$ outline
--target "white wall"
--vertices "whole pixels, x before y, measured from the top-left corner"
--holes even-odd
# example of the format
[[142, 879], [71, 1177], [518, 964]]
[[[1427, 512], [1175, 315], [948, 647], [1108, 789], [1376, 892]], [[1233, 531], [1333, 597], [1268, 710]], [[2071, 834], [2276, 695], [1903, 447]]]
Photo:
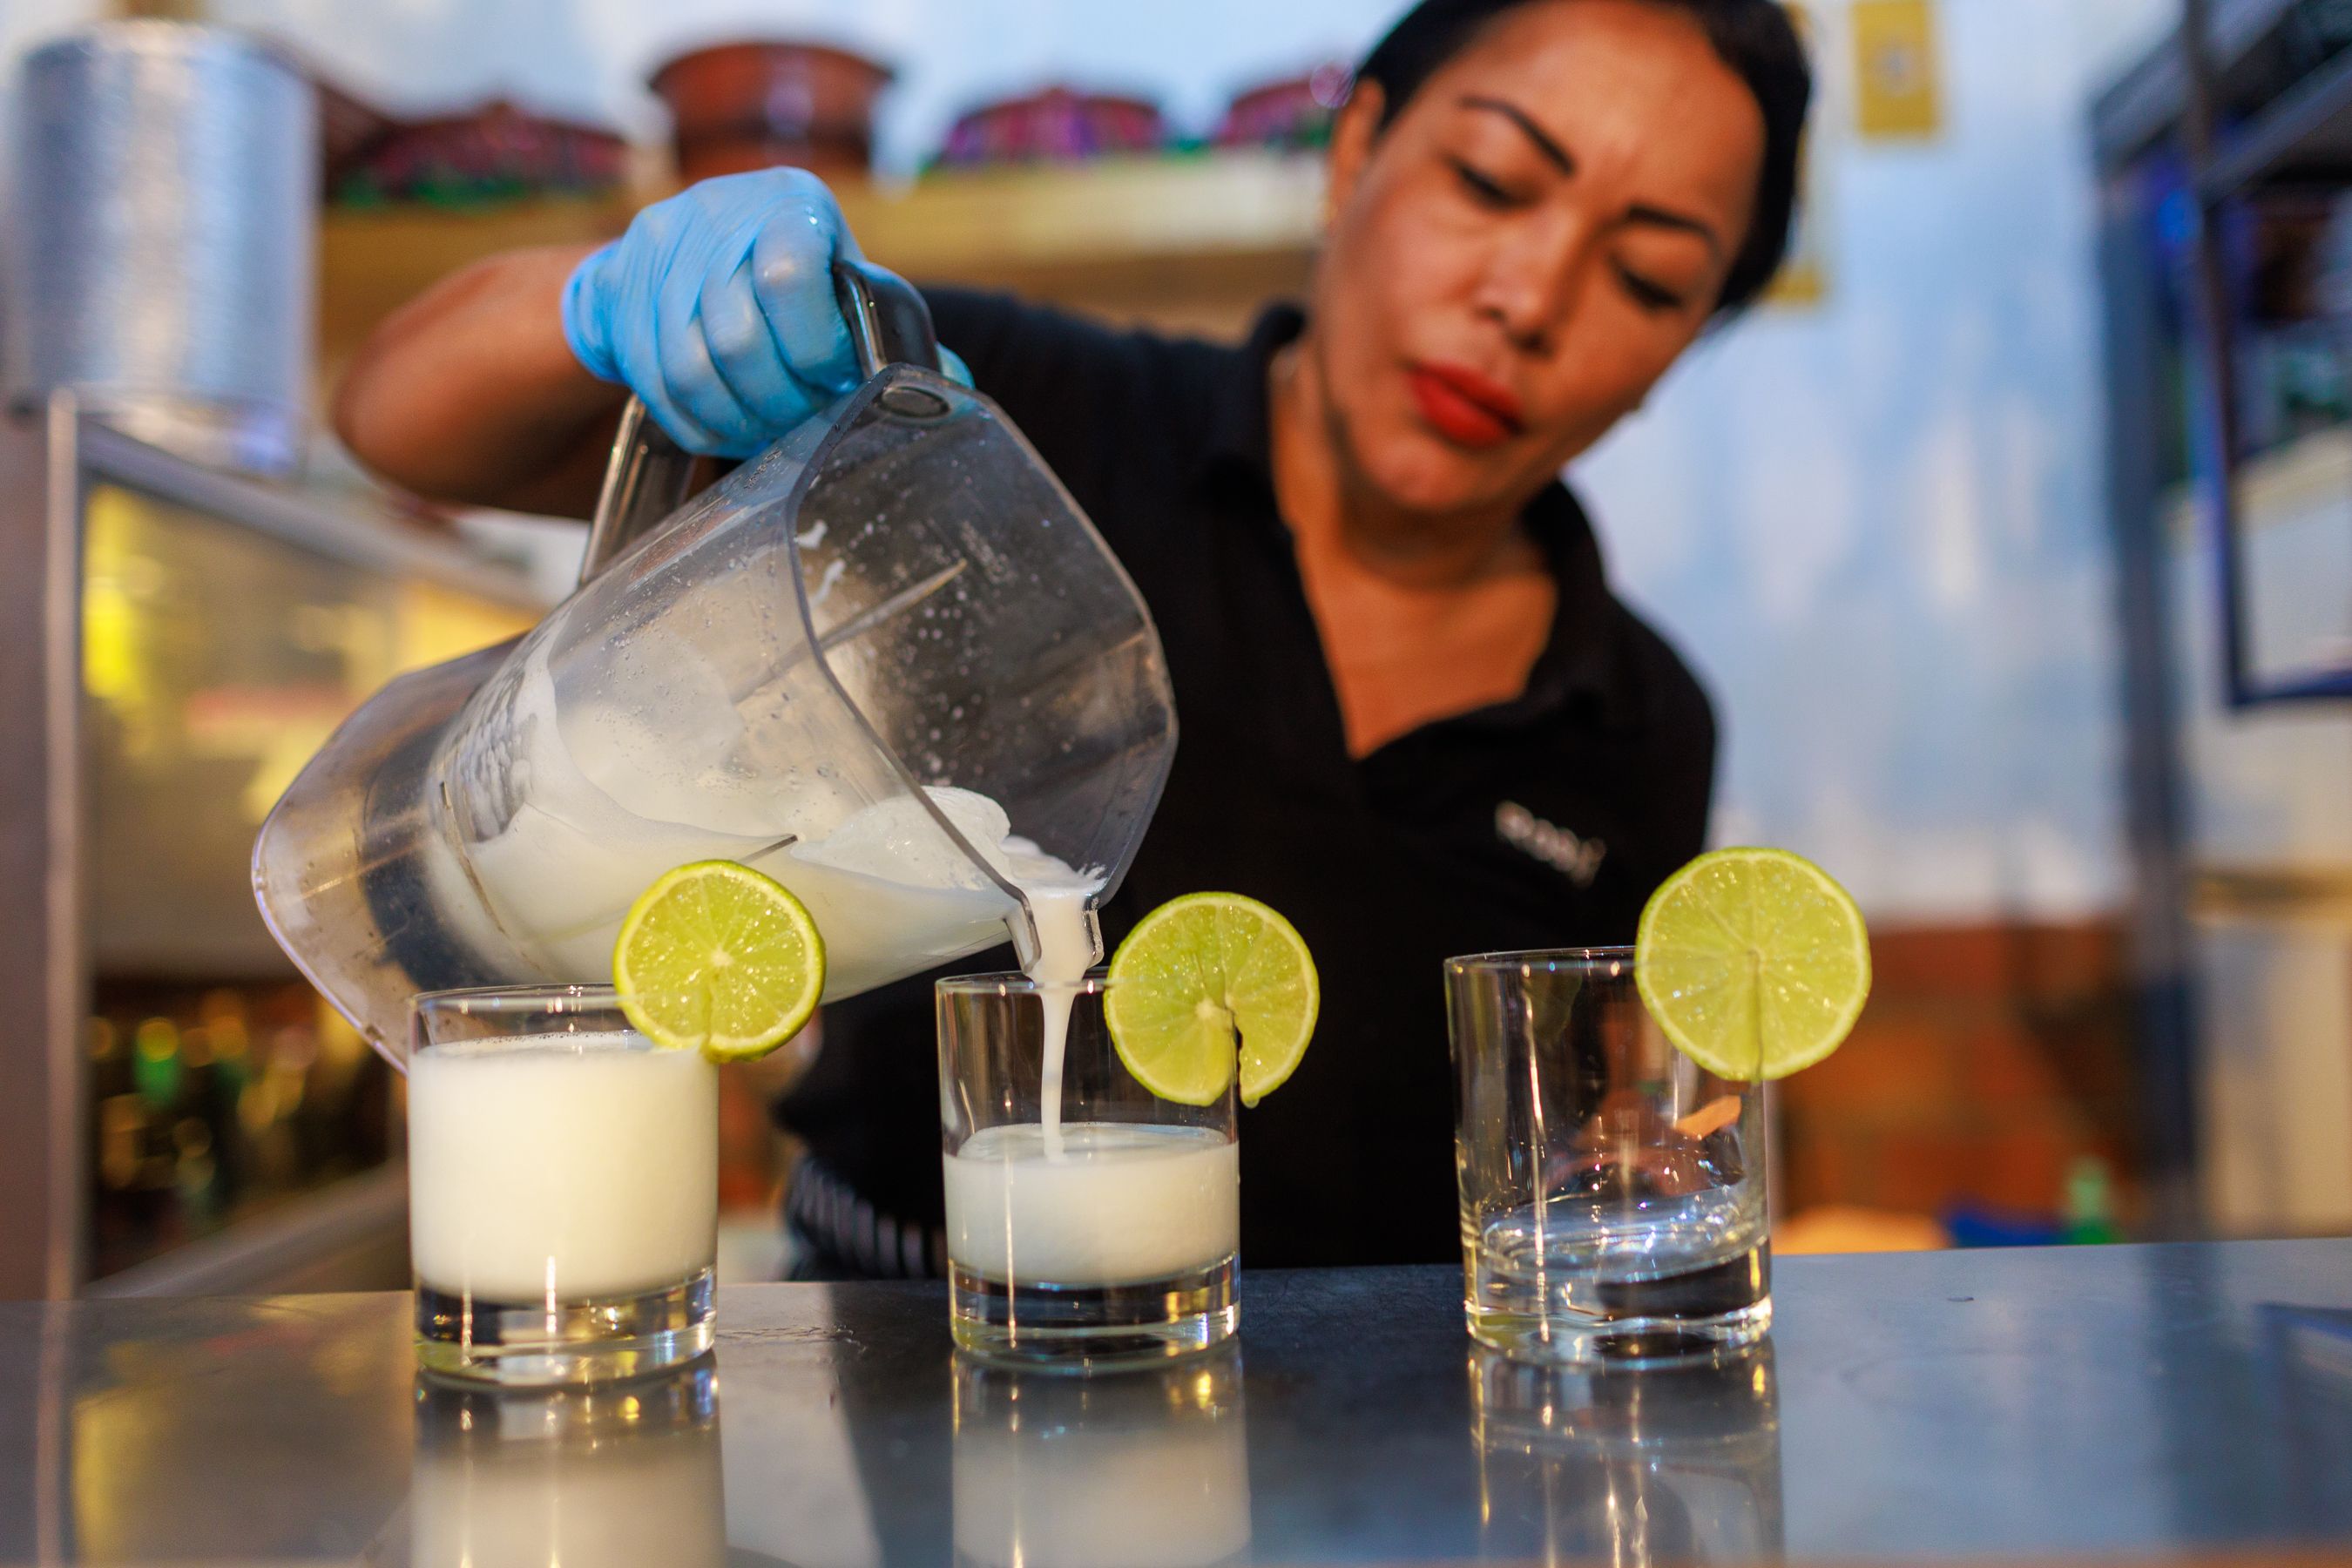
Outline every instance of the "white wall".
[[[2101, 494], [2098, 370], [2084, 108], [2091, 90], [2171, 19], [2174, 0], [1943, 0], [1947, 133], [1921, 146], [1854, 142], [1842, 50], [1844, 0], [1815, 0], [1826, 43], [1819, 174], [1831, 291], [1820, 309], [1764, 312], [1694, 356], [1641, 416], [1580, 468], [1624, 590], [1665, 626], [1707, 675], [1727, 719], [1720, 837], [1785, 844], [1822, 859], [1882, 918], [2070, 917], [2111, 906], [2121, 891], [2119, 745]], [[1059, 77], [1141, 88], [1201, 126], [1234, 86], [1327, 56], [1359, 54], [1402, 0], [215, 0], [216, 16], [278, 31], [358, 89], [404, 106], [455, 101], [496, 91], [657, 132], [659, 119], [639, 84], [646, 68], [675, 49], [740, 31], [824, 34], [898, 61], [902, 76], [886, 111], [885, 156], [908, 168], [971, 102]], [[79, 0], [0, 0], [0, 50], [93, 9]]]
[[1688, 361], [1652, 405], [1580, 468], [1626, 590], [1667, 625], [1715, 685], [1729, 730], [1719, 837], [1797, 847], [1846, 878], [1874, 913], [1927, 920], [2004, 913], [2063, 919], [2112, 906], [2121, 896], [2119, 725], [2104, 521], [2098, 348], [2085, 106], [2097, 83], [2167, 18], [2166, 0], [2080, 0], [2080, 11], [2042, 0], [1948, 0], [1941, 8], [1947, 126], [1930, 143], [1862, 143], [1853, 137], [1840, 7], [1826, 10], [1820, 214], [1828, 226], [1829, 296], [1819, 310], [1764, 313]]

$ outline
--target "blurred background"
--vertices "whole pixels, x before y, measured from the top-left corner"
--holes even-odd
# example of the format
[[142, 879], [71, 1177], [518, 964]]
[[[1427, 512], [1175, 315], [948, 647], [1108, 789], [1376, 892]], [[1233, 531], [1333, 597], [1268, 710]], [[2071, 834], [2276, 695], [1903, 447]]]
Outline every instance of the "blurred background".
[[[2352, 4], [2212, 0], [2190, 34], [2181, 0], [1807, 0], [1820, 86], [1797, 258], [1768, 306], [1690, 356], [1648, 408], [1575, 470], [1622, 593], [1680, 643], [1713, 689], [1727, 730], [1716, 838], [1790, 847], [1843, 878], [1872, 921], [1878, 990], [1853, 1043], [1780, 1091], [1780, 1246], [1836, 1249], [2352, 1231]], [[0, 9], [0, 250], [12, 423], [1, 433], [0, 978], [13, 1004], [0, 1119], [0, 1294], [405, 1285], [396, 1081], [286, 965], [253, 910], [245, 865], [260, 816], [334, 722], [391, 675], [512, 636], [565, 591], [582, 543], [576, 526], [436, 510], [379, 489], [337, 451], [320, 415], [342, 363], [382, 317], [452, 268], [498, 249], [615, 235], [638, 205], [702, 174], [793, 162], [833, 180], [869, 256], [919, 279], [982, 282], [1127, 321], [1226, 335], [1309, 274], [1328, 116], [1395, 0], [1013, 0], [980, 6], [939, 0], [238, 0], [144, 5], [14, 0]], [[140, 16], [234, 31], [173, 35], [188, 94], [170, 149], [110, 143], [90, 25]], [[725, 1118], [730, 1271], [772, 1268], [780, 1150], [749, 1071], [731, 1076]], [[100, 271], [117, 299], [208, 323], [205, 353], [163, 374], [84, 310]], [[94, 219], [93, 178], [137, 191], [137, 232]]]

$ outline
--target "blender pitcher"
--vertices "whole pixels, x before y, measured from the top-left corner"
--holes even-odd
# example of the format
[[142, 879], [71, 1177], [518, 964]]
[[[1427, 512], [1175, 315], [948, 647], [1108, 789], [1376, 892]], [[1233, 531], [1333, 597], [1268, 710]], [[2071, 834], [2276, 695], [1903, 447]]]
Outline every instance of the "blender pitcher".
[[830, 1001], [1012, 939], [1025, 965], [1040, 952], [1036, 908], [1108, 898], [1126, 871], [1172, 762], [1176, 723], [1162, 647], [1136, 589], [1087, 520], [1021, 435], [987, 397], [942, 376], [921, 298], [891, 273], [845, 260], [835, 277], [865, 376], [863, 384], [666, 519], [642, 526], [686, 461], [634, 404], [624, 420], [579, 589], [523, 638], [396, 679], [341, 725], [265, 822], [255, 856], [256, 891], [270, 930], [300, 969], [379, 1050], [398, 1062], [412, 994], [464, 985], [608, 980], [613, 941], [630, 903], [660, 874], [689, 860], [732, 858], [774, 876], [807, 904], [827, 944]]

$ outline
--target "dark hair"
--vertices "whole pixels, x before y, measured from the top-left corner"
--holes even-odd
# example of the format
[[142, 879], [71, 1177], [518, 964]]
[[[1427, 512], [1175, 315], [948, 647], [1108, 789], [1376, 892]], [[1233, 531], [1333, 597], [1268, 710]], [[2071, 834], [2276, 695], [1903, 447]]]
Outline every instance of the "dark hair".
[[[1643, 0], [1685, 12], [1701, 26], [1717, 55], [1748, 86], [1762, 112], [1765, 134], [1762, 165], [1750, 229], [1728, 273], [1717, 310], [1720, 315], [1735, 314], [1764, 292], [1787, 255], [1796, 202], [1801, 139], [1811, 93], [1811, 74], [1801, 43], [1786, 10], [1775, 0]], [[1489, 22], [1533, 0], [1420, 0], [1371, 51], [1356, 72], [1357, 80], [1379, 82], [1385, 97], [1380, 129], [1385, 130], [1433, 75], [1469, 45]]]

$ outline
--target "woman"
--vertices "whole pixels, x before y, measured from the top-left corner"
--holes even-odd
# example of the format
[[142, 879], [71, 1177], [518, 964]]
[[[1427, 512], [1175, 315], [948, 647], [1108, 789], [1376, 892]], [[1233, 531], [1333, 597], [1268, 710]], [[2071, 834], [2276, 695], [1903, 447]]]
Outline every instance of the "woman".
[[[1785, 253], [1810, 76], [1787, 16], [1772, 0], [1425, 0], [1370, 55], [1334, 130], [1324, 245], [1307, 311], [1271, 308], [1239, 348], [1121, 333], [993, 297], [930, 291], [939, 331], [1059, 473], [1136, 579], [1163, 633], [1184, 738], [1159, 814], [1104, 927], [1110, 941], [1166, 898], [1213, 887], [1262, 897], [1299, 925], [1325, 980], [1319, 1037], [1291, 1084], [1244, 1117], [1244, 1251], [1258, 1266], [1433, 1260], [1454, 1255], [1449, 1081], [1439, 961], [1466, 951], [1627, 942], [1649, 890], [1703, 846], [1714, 749], [1707, 700], [1669, 647], [1611, 596], [1590, 527], [1557, 475], [1642, 401], [1698, 334], [1754, 300]], [[354, 452], [412, 489], [512, 507], [585, 512], [621, 400], [634, 389], [682, 441], [726, 456], [753, 452], [845, 384], [852, 365], [826, 264], [852, 242], [827, 192], [805, 174], [775, 170], [709, 182], [646, 211], [605, 249], [518, 253], [458, 274], [384, 325], [342, 387], [338, 424]], [[935, 1266], [941, 1199], [928, 987], [910, 981], [832, 1008], [819, 1060], [778, 1110], [810, 1150], [793, 1207], [809, 1254], [824, 1271], [896, 1272]]]

